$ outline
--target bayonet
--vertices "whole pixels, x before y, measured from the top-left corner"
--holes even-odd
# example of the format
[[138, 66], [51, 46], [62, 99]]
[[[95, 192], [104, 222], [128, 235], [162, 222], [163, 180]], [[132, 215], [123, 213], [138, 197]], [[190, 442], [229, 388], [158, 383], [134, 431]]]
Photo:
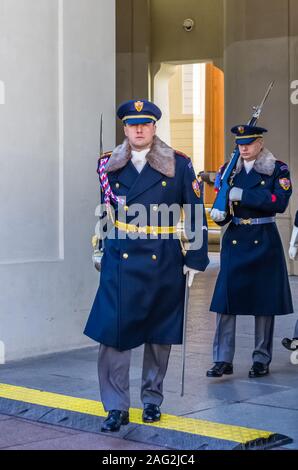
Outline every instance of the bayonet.
[[[104, 251], [104, 240], [102, 237], [101, 242], [101, 248], [99, 248], [99, 245], [100, 239], [98, 235], [94, 235], [92, 238], [93, 253], [92, 258], [94, 266], [98, 272], [99, 271], [101, 270], [101, 264], [102, 258]], [[100, 122], [99, 141], [100, 139], [99, 148], [99, 158], [101, 158], [103, 154], [103, 115], [101, 112], [100, 117]]]
[[99, 156], [102, 157], [103, 153], [103, 115], [101, 112], [100, 119], [100, 143], [99, 152]]

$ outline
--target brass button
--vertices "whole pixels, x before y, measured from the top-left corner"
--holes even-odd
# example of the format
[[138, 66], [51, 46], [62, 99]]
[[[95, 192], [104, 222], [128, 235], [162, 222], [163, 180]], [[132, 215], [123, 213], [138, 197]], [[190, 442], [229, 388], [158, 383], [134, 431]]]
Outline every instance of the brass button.
[[123, 258], [126, 259], [128, 258], [128, 254], [127, 253], [123, 253]]
[[234, 204], [236, 207], [238, 205], [238, 201], [235, 201]]
[[236, 242], [238, 241], [234, 240], [232, 241], [233, 245], [236, 245], [238, 243]]
[[166, 181], [162, 181], [162, 185], [164, 188], [167, 184], [167, 182]]
[[157, 260], [157, 256], [155, 254], [153, 255], [152, 256], [152, 260]]
[[156, 205], [154, 205], [152, 209], [154, 210], [152, 211], [157, 211], [158, 210], [158, 206]]
[[261, 185], [265, 185], [265, 181], [263, 179], [261, 182]]
[[259, 243], [258, 240], [255, 240], [254, 243], [257, 244]]
[[126, 204], [124, 207], [124, 211], [128, 211], [129, 208]]
[[119, 183], [116, 183], [115, 186], [117, 189], [121, 186], [120, 185]]

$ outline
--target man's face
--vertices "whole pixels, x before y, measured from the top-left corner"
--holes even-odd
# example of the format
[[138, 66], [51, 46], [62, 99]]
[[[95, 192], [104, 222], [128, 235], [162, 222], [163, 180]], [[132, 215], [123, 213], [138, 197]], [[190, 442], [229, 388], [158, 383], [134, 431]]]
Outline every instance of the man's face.
[[249, 144], [238, 145], [240, 153], [240, 155], [244, 160], [248, 161], [255, 160], [262, 149], [263, 147], [263, 138], [259, 138]]
[[150, 147], [153, 141], [153, 138], [156, 132], [156, 127], [154, 123], [148, 123], [133, 125], [126, 124], [124, 127], [124, 131], [125, 135], [128, 139], [130, 145], [133, 150], [140, 151]]

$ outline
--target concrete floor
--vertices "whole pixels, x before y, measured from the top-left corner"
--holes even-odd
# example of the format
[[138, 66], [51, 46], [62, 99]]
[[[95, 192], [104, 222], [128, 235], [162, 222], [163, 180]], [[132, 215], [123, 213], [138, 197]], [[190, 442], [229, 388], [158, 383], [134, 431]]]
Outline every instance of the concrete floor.
[[[237, 334], [236, 353], [234, 363], [234, 375], [218, 379], [207, 378], [205, 373], [212, 363], [212, 343], [216, 315], [208, 311], [219, 266], [219, 254], [210, 254], [211, 262], [207, 271], [197, 276], [191, 289], [187, 341], [186, 385], [184, 398], [180, 398], [180, 381], [181, 347], [173, 347], [164, 386], [165, 397], [162, 409], [166, 413], [267, 430], [287, 435], [293, 439], [293, 443], [283, 447], [289, 449], [298, 449], [298, 401], [297, 397], [298, 379], [298, 366], [290, 363], [289, 352], [281, 346], [280, 341], [285, 336], [291, 337], [298, 313], [277, 318], [274, 339], [274, 351], [270, 375], [260, 379], [248, 379], [248, 371], [252, 363], [251, 356], [254, 341], [253, 328], [253, 317], [239, 317], [237, 321]], [[97, 346], [15, 362], [0, 366], [0, 382], [45, 390], [72, 396], [97, 400], [99, 396], [97, 378]], [[0, 449], [125, 449], [159, 449], [156, 446], [125, 442], [119, 438], [109, 437], [31, 422], [17, 418], [0, 415]], [[139, 395], [142, 358], [142, 347], [133, 351], [131, 374], [131, 406], [141, 408]], [[298, 312], [298, 276], [290, 278], [295, 311]]]

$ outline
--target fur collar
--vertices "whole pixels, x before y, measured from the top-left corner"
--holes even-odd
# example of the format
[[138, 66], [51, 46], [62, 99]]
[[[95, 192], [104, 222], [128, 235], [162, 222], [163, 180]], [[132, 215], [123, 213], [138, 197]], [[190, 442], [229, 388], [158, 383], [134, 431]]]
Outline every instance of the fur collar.
[[[256, 172], [270, 176], [274, 173], [276, 159], [273, 155], [268, 149], [264, 148], [260, 153], [254, 163], [253, 168], [254, 168]], [[236, 167], [236, 174], [240, 173], [243, 167], [243, 159], [241, 156], [238, 160]]]
[[[155, 136], [150, 150], [146, 156], [146, 159], [152, 168], [166, 176], [171, 177], [175, 177], [175, 163], [176, 163], [174, 150], [156, 136]], [[123, 143], [115, 148], [106, 166], [106, 172], [115, 171], [124, 167], [131, 158], [131, 148], [126, 138]]]

